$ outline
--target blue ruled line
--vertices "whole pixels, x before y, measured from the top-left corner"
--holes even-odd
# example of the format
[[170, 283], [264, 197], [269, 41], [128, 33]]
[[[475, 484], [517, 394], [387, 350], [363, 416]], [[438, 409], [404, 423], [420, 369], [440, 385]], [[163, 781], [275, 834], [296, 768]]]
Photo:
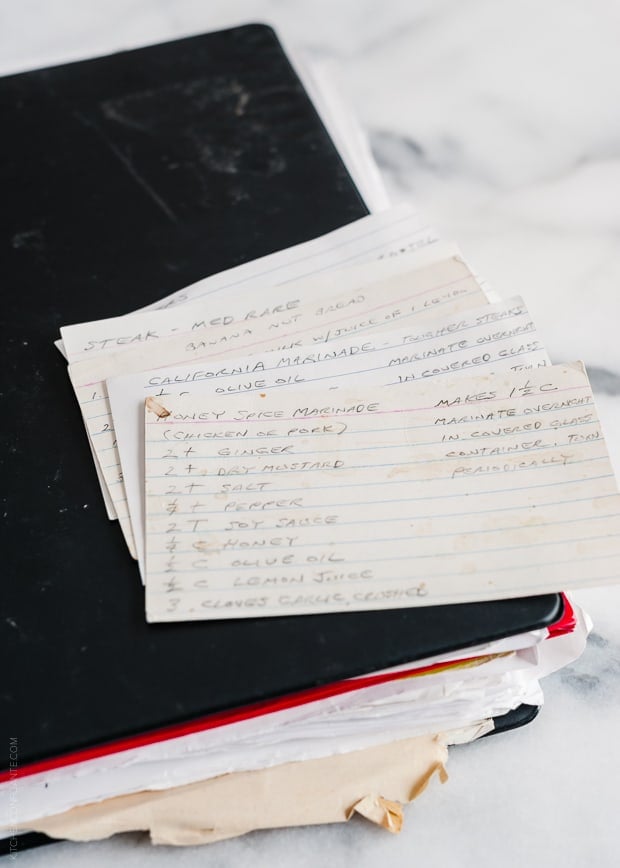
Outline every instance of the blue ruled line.
[[[448, 578], [473, 578], [469, 573], [455, 572], [432, 574], [425, 573], [424, 576], [395, 579], [391, 577], [374, 577], [370, 579], [346, 580], [346, 585], [335, 586], [316, 583], [306, 584], [301, 587], [302, 583], [278, 586], [248, 586], [198, 589], [182, 588], [177, 592], [185, 596], [191, 594], [200, 594], [204, 597], [213, 592], [239, 590], [252, 591], [263, 594], [275, 592], [276, 594], [291, 593], [325, 593], [327, 587], [328, 593], [343, 592], [349, 584], [365, 584], [376, 583], [383, 584], [398, 582], [401, 587], [404, 581], [432, 581]], [[515, 564], [485, 569], [477, 569], [475, 575], [494, 574], [505, 572], [570, 565], [617, 558], [617, 554], [606, 554], [583, 558], [574, 558], [529, 564]], [[492, 598], [493, 592], [488, 588], [483, 591], [467, 591], [465, 597]], [[617, 581], [620, 577], [620, 571], [609, 576], [592, 578], [589, 584], [605, 581]], [[519, 582], [519, 593], [532, 589], [540, 591], [540, 582], [525, 584]], [[431, 600], [454, 597], [454, 590], [445, 594], [429, 593], [427, 600]], [[154, 590], [149, 587], [147, 594], [157, 596], [172, 596], [169, 591]], [[305, 568], [312, 572], [318, 567], [324, 571], [323, 565], [305, 565]], [[580, 587], [588, 584], [580, 582]], [[510, 595], [514, 596], [515, 588]], [[562, 590], [563, 584], [557, 590]], [[407, 605], [412, 606], [410, 601]]]
[[[444, 461], [484, 461], [495, 464], [508, 461], [512, 452], [502, 456], [489, 456], [462, 458], [424, 459], [412, 462], [402, 462], [362, 465], [350, 465], [339, 468], [299, 468], [295, 470], [251, 471], [242, 474], [218, 475], [209, 476], [208, 479], [245, 478], [256, 475], [265, 476], [277, 476], [285, 474], [301, 473], [308, 474], [328, 471], [343, 474], [350, 471], [365, 470], [371, 470], [377, 468], [400, 467]], [[416, 484], [448, 480], [471, 479], [474, 475], [478, 478], [497, 475], [497, 473], [515, 473], [532, 470], [540, 470], [556, 466], [571, 466], [592, 461], [608, 459], [607, 453], [601, 456], [573, 461], [550, 463], [533, 467], [505, 469], [478, 474], [466, 474], [458, 477], [452, 476], [405, 480], [411, 484]], [[175, 474], [149, 475], [148, 480], [157, 479], [165, 479], [174, 480], [185, 479], [188, 483], [207, 477]], [[346, 487], [344, 485], [336, 484], [331, 486], [321, 486], [322, 489]], [[255, 456], [264, 462], [271, 456]], [[388, 481], [381, 479], [381, 484], [392, 485], [392, 480]], [[279, 455], [273, 455], [274, 464], [278, 463]], [[590, 442], [602, 444], [602, 440]], [[575, 446], [582, 446], [589, 445], [584, 443]], [[294, 490], [301, 491], [299, 486]], [[214, 463], [219, 459], [213, 458]], [[557, 448], [553, 446], [544, 448]]]
[[[390, 503], [402, 503], [440, 499], [461, 498], [468, 495], [452, 494], [442, 495], [430, 495], [413, 498], [396, 498], [383, 500], [365, 501], [361, 503], [349, 502], [315, 506], [309, 505], [301, 508], [306, 510], [323, 508], [331, 510], [340, 507], [349, 507], [354, 505], [363, 506], [372, 506]], [[614, 478], [614, 474], [607, 474], [599, 477], [589, 477], [573, 480], [561, 480], [556, 482], [532, 485], [518, 488], [512, 487], [504, 489], [490, 490], [483, 492], [476, 492], [473, 496], [478, 497], [485, 494], [495, 495], [501, 493], [531, 490], [569, 484], [590, 482], [599, 479]], [[256, 510], [241, 510], [233, 512], [221, 510], [217, 511], [205, 511], [199, 515], [226, 515], [230, 518], [236, 515], [241, 515], [247, 512], [257, 514]], [[182, 514], [183, 517], [193, 520], [198, 520], [186, 514]], [[201, 497], [199, 493], [191, 493], [195, 498]], [[176, 493], [164, 496], [175, 497], [180, 496]], [[162, 532], [158, 531], [148, 535], [156, 535]], [[179, 520], [171, 517], [171, 521]], [[289, 509], [297, 510], [296, 506]], [[343, 486], [331, 486], [337, 488]], [[266, 510], [260, 513], [265, 514]]]
[[[437, 414], [445, 412], [447, 417], [450, 414], [459, 419], [458, 425], [469, 424], [484, 424], [491, 423], [505, 425], [511, 424], [511, 420], [519, 418], [527, 418], [535, 421], [536, 417], [549, 413], [561, 414], [572, 411], [576, 412], [582, 408], [595, 406], [593, 401], [588, 401], [565, 407], [542, 410], [534, 412], [505, 415], [498, 419], [480, 418], [461, 421], [455, 408], [431, 408], [437, 410]], [[428, 428], [450, 431], [455, 429], [452, 424], [439, 425], [435, 422], [418, 425], [410, 425], [405, 423], [393, 427], [346, 430], [347, 437], [367, 434]], [[285, 434], [281, 435], [237, 437], [218, 437], [163, 440], [159, 438], [146, 439], [145, 443], [156, 443], [161, 445], [189, 443], [193, 440], [200, 442], [227, 440], [257, 440], [287, 439], [290, 435]], [[301, 417], [291, 420], [298, 427], [315, 427], [330, 424], [339, 424], [327, 421], [332, 417], [317, 416]], [[239, 426], [243, 424], [244, 420], [228, 420], [220, 420], [225, 423]], [[270, 420], [262, 420], [266, 427], [284, 421], [279, 419]], [[343, 432], [329, 432], [329, 436], [342, 436]], [[301, 437], [314, 436], [308, 434], [295, 434], [290, 437]], [[498, 411], [489, 410], [487, 415]], [[162, 421], [156, 423], [163, 427]], [[346, 418], [354, 419], [355, 415]]]
[[[570, 519], [539, 523], [535, 525], [514, 525], [492, 528], [418, 535], [413, 532], [405, 536], [390, 537], [386, 538], [380, 537], [362, 539], [342, 540], [329, 546], [333, 549], [339, 546], [376, 543], [422, 541], [434, 538], [444, 538], [453, 536], [485, 534], [516, 530], [528, 530], [612, 518], [620, 519], [620, 514], [616, 513], [601, 515], [592, 515]], [[245, 546], [224, 546], [204, 552], [195, 548], [158, 551], [149, 551], [149, 556], [191, 555], [195, 558], [207, 558], [213, 554], [221, 555], [230, 552], [245, 552], [248, 558], [262, 555], [276, 557], [295, 549], [295, 546], [276, 546], [262, 545], [257, 547]], [[325, 540], [317, 542], [302, 542], [303, 547], [326, 547]], [[421, 516], [418, 521], [423, 521], [439, 517], [433, 516]], [[326, 562], [326, 566], [338, 567], [338, 563]], [[255, 533], [265, 533], [264, 528], [255, 528]], [[396, 523], [407, 519], [390, 519], [390, 523]], [[346, 524], [356, 524], [356, 522], [338, 524], [330, 527], [340, 527]], [[222, 534], [236, 533], [219, 529]], [[307, 532], [310, 527], [302, 529]], [[469, 515], [468, 512], [460, 515]]]

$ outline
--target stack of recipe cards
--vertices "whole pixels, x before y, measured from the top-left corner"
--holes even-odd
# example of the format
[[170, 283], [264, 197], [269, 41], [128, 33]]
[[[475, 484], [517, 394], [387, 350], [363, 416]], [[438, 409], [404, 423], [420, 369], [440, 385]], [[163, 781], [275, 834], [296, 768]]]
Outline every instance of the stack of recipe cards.
[[[412, 226], [408, 245], [417, 251], [308, 275], [310, 258], [303, 258], [304, 276], [264, 261], [205, 281], [145, 312], [61, 329], [62, 340], [110, 513], [117, 517], [131, 555], [137, 558], [146, 589], [146, 614], [149, 622], [303, 614], [469, 602], [596, 585], [616, 580], [620, 563], [619, 497], [585, 371], [580, 362], [551, 366], [541, 339], [521, 297], [492, 303], [457, 249], [441, 242], [419, 246], [415, 213], [404, 212]], [[352, 239], [351, 252], [364, 254], [361, 240]]]

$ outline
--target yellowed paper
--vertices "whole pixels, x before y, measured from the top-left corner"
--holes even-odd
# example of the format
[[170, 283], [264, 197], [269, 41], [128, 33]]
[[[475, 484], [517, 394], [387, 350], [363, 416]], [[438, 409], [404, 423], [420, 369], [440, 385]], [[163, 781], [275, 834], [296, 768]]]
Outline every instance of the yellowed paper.
[[469, 269], [460, 259], [454, 257], [419, 270], [393, 276], [389, 279], [362, 289], [338, 294], [283, 312], [277, 307], [254, 319], [200, 330], [194, 335], [166, 338], [117, 353], [104, 354], [69, 365], [69, 372], [95, 453], [130, 550], [135, 549], [105, 381], [113, 376], [201, 360], [227, 359], [273, 350], [289, 349], [307, 344], [322, 344], [350, 334], [405, 326], [413, 319], [463, 310], [488, 303], [488, 299]]
[[107, 380], [106, 384], [122, 468], [125, 493], [138, 552], [141, 575], [144, 576], [144, 459], [141, 410], [145, 394], [163, 401], [168, 394], [181, 394], [191, 388], [192, 394], [233, 395], [273, 388], [299, 391], [310, 384], [332, 391], [352, 383], [365, 388], [379, 388], [396, 383], [409, 384], [413, 381], [438, 376], [470, 375], [476, 371], [522, 370], [550, 364], [528, 311], [519, 297], [496, 304], [484, 306], [397, 329], [341, 339], [322, 346], [259, 354], [224, 362], [205, 362], [141, 372]]
[[[355, 752], [250, 772], [232, 774], [199, 783], [163, 791], [137, 793], [74, 809], [63, 814], [28, 823], [28, 829], [43, 832], [53, 837], [84, 841], [108, 837], [119, 832], [140, 830], [149, 832], [154, 844], [196, 845], [241, 835], [256, 829], [343, 822], [355, 812], [395, 832], [403, 821], [401, 805], [417, 798], [436, 774], [445, 779], [444, 765], [447, 759], [446, 737], [428, 735]], [[480, 733], [480, 727], [472, 727], [469, 738]]]
[[391, 833], [400, 833], [403, 823], [403, 807], [401, 803], [389, 800], [376, 794], [366, 796], [354, 805], [351, 813], [357, 813], [374, 823], [384, 828]]
[[373, 394], [347, 389], [332, 394], [308, 389], [298, 395], [274, 390], [221, 400], [202, 396], [167, 396], [165, 420], [146, 413], [146, 602], [149, 621], [231, 618], [408, 607], [502, 598], [603, 584], [620, 580], [620, 500], [584, 368], [577, 363], [522, 372], [440, 380], [385, 388]]

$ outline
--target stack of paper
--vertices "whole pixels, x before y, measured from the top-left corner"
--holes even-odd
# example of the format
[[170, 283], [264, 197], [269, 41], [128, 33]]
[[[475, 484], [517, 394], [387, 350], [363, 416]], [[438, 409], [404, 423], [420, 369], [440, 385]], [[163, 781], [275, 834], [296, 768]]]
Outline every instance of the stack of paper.
[[[202, 281], [149, 309], [113, 319], [63, 327], [62, 342], [110, 516], [117, 518], [145, 584], [148, 621], [204, 620], [422, 606], [522, 596], [616, 581], [620, 569], [619, 498], [584, 367], [578, 362], [552, 366], [522, 298], [492, 301], [455, 246], [438, 240], [413, 209], [403, 208], [366, 218], [328, 236]], [[445, 733], [433, 746], [484, 735], [492, 718], [522, 703], [540, 704], [539, 677], [575, 658], [583, 650], [588, 623], [578, 610], [567, 627], [536, 631], [347, 682], [283, 705], [269, 704], [257, 715], [169, 734], [165, 740], [35, 774], [22, 787], [25, 826], [78, 838], [105, 835], [144, 822], [141, 806], [131, 822], [115, 813], [118, 798], [146, 789], [181, 794], [188, 785], [302, 762], [308, 775], [319, 758]], [[187, 844], [282, 822], [278, 817], [245, 816], [238, 826], [228, 814], [207, 835], [154, 821], [147, 823], [154, 839]], [[429, 763], [439, 769], [435, 747]]]
[[403, 818], [399, 803], [386, 808], [384, 796], [406, 803], [417, 796], [436, 773], [444, 780], [448, 745], [470, 741], [493, 730], [493, 716], [504, 714], [520, 703], [538, 704], [543, 700], [537, 680], [576, 658], [583, 650], [588, 627], [581, 612], [570, 609], [570, 617], [554, 630], [538, 630], [467, 650], [467, 657], [451, 654], [428, 659], [415, 666], [403, 667], [339, 683], [280, 701], [169, 731], [138, 746], [92, 755], [66, 765], [43, 763], [20, 781], [20, 828], [41, 830], [55, 837], [89, 840], [132, 829], [148, 829], [154, 843], [181, 844], [205, 843], [260, 828], [345, 820], [354, 810], [396, 832]]
[[[455, 247], [438, 242], [389, 258], [393, 227], [408, 231], [405, 247], [414, 248], [430, 237], [413, 211], [405, 210], [363, 220], [322, 243], [318, 251], [287, 251], [287, 268], [282, 272], [279, 254], [188, 289], [185, 304], [61, 329], [71, 379], [83, 414], [105, 496], [139, 565], [146, 588], [146, 610], [149, 621], [204, 619], [370, 609], [494, 599], [600, 584], [616, 580], [620, 563], [619, 498], [588, 381], [581, 363], [552, 366], [522, 298], [492, 303]], [[384, 256], [361, 266], [324, 270], [334, 247], [348, 259]], [[223, 299], [218, 287], [241, 287]]]
[[[315, 615], [317, 633], [328, 613], [394, 610], [525, 597], [618, 581], [620, 574], [619, 496], [584, 366], [576, 361], [552, 365], [523, 297], [500, 299], [477, 277], [456, 245], [442, 240], [415, 208], [383, 209], [320, 237], [209, 277], [131, 314], [62, 327], [57, 347], [65, 355], [109, 518], [116, 520], [145, 589], [145, 619], [152, 623]], [[520, 707], [541, 705], [540, 678], [575, 659], [584, 650], [589, 619], [564, 596], [564, 612], [545, 627], [488, 633], [477, 645], [438, 641], [440, 652], [350, 678], [323, 677], [320, 684], [239, 707], [224, 701], [216, 714], [86, 747], [30, 763], [20, 776], [19, 809], [11, 828], [83, 840], [144, 828], [157, 843], [192, 844], [238, 835], [255, 828], [346, 820], [354, 811], [396, 832], [402, 820], [400, 804], [416, 797], [435, 774], [443, 778], [448, 745], [473, 740], [493, 730], [493, 720]], [[386, 195], [350, 118], [344, 123], [342, 106], [305, 72], [304, 79], [367, 202], [382, 206]], [[0, 800], [11, 801], [11, 771], [0, 784]], [[212, 660], [196, 660], [196, 667], [218, 665], [217, 647]], [[458, 606], [463, 621], [472, 611]]]

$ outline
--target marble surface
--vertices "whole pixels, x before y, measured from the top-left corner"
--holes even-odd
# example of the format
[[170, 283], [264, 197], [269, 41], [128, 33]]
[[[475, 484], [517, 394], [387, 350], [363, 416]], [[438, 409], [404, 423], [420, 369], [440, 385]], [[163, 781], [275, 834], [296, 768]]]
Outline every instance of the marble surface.
[[[367, 0], [106, 0], [105, 4], [5, 0], [0, 7], [0, 72], [10, 72], [251, 21], [273, 22], [287, 42], [303, 46], [315, 58], [336, 60], [355, 107], [364, 124], [393, 199], [411, 198], [430, 214], [444, 237], [457, 240], [472, 263], [504, 297], [519, 292], [525, 296], [555, 362], [582, 357], [589, 367], [615, 467], [620, 472], [620, 312], [619, 296], [620, 174], [620, 4], [615, 0], [562, 0], [507, 2], [500, 0], [390, 0], [381, 4]], [[536, 860], [548, 867], [617, 866], [620, 756], [620, 587], [578, 594], [596, 623], [587, 652], [577, 663], [545, 682], [546, 705], [537, 721], [524, 729], [452, 750], [447, 785], [433, 784], [421, 799], [407, 809], [404, 833], [395, 838], [359, 820], [346, 825], [259, 833], [204, 848], [154, 849], [139, 835], [88, 845], [59, 844], [18, 855], [22, 866], [160, 866], [259, 866], [370, 865], [515, 868]]]

